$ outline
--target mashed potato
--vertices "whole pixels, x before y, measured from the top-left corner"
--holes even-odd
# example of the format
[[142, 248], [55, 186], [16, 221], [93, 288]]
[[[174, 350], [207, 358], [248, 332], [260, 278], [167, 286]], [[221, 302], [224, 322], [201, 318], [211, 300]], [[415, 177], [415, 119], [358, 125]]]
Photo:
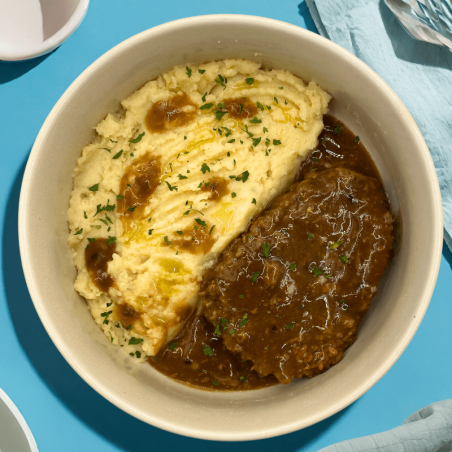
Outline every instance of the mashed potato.
[[282, 70], [263, 71], [257, 63], [241, 60], [226, 60], [195, 66], [178, 66], [145, 85], [122, 102], [122, 111], [109, 115], [96, 126], [96, 139], [83, 149], [74, 171], [74, 186], [68, 211], [69, 243], [78, 272], [75, 288], [87, 301], [93, 317], [112, 343], [120, 346], [140, 361], [155, 354], [176, 336], [196, 306], [201, 276], [231, 240], [245, 230], [249, 221], [290, 185], [300, 161], [315, 145], [323, 126], [322, 115], [326, 113], [330, 96], [314, 83], [307, 84], [292, 74]]

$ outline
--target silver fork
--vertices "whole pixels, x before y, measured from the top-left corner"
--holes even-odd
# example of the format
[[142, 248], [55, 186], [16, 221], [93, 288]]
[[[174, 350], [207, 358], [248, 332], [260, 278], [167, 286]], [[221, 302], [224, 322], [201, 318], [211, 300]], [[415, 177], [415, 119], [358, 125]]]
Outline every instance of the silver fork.
[[408, 33], [416, 39], [448, 47], [452, 52], [452, 5], [449, 0], [409, 0], [409, 4], [402, 0], [385, 0], [386, 4], [399, 20]]

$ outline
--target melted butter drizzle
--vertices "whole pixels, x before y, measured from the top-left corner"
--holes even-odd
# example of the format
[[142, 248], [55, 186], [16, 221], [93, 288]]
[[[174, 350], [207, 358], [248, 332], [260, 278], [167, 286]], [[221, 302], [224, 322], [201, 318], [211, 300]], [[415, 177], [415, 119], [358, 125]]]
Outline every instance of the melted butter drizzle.
[[116, 251], [116, 243], [109, 245], [106, 238], [100, 238], [88, 244], [85, 250], [85, 261], [86, 267], [93, 283], [97, 288], [104, 292], [108, 292], [109, 288], [114, 285], [114, 279], [107, 273], [108, 263], [112, 260], [113, 255]]
[[166, 99], [154, 103], [148, 111], [145, 118], [145, 123], [148, 130], [152, 133], [162, 133], [172, 128], [179, 127], [190, 122], [198, 116], [198, 105], [194, 103], [186, 93], [182, 93]]

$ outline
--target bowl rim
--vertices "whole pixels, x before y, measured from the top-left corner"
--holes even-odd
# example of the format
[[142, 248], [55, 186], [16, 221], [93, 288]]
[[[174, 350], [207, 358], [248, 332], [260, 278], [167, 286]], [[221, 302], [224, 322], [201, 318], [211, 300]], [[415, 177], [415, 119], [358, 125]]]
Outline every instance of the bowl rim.
[[[29, 157], [22, 182], [19, 205], [19, 237], [20, 253], [26, 282], [35, 308], [47, 332], [57, 348], [74, 370], [94, 389], [113, 404], [134, 417], [161, 429], [185, 436], [207, 440], [238, 441], [262, 439], [286, 434], [315, 424], [335, 414], [357, 400], [383, 377], [399, 358], [413, 337], [421, 322], [428, 307], [437, 280], [442, 252], [443, 228], [443, 216], [440, 190], [437, 175], [430, 152], [420, 131], [411, 115], [403, 103], [385, 81], [366, 64], [347, 50], [326, 38], [298, 26], [277, 20], [258, 16], [229, 14], [196, 16], [180, 19], [162, 24], [139, 33], [118, 44], [97, 59], [81, 73], [62, 95], [47, 117], [37, 137]], [[78, 86], [86, 81], [97, 68], [141, 40], [185, 26], [201, 25], [205, 23], [211, 24], [219, 21], [226, 22], [257, 24], [273, 28], [283, 28], [290, 32], [299, 34], [309, 41], [316, 41], [338, 53], [346, 60], [359, 68], [376, 85], [387, 94], [418, 142], [426, 164], [424, 169], [427, 174], [434, 199], [436, 218], [432, 219], [434, 225], [431, 244], [433, 265], [429, 268], [425, 286], [420, 297], [423, 301], [414, 318], [410, 320], [410, 326], [405, 331], [397, 346], [379, 370], [343, 397], [341, 402], [334, 405], [306, 421], [292, 421], [281, 427], [269, 428], [263, 431], [242, 434], [206, 432], [201, 427], [188, 429], [171, 422], [163, 421], [156, 416], [147, 414], [116, 397], [113, 391], [108, 390], [73, 359], [70, 352], [57, 339], [58, 334], [54, 326], [48, 322], [32, 276], [33, 272], [28, 263], [28, 255], [31, 249], [27, 236], [33, 232], [28, 230], [26, 224], [26, 207], [29, 195], [29, 185], [33, 177], [33, 162], [39, 158], [40, 148], [49, 127], [66, 100]]]
[[0, 61], [20, 61], [32, 59], [47, 54], [59, 46], [73, 34], [83, 21], [87, 13], [90, 1], [91, 0], [78, 0], [78, 3], [74, 11], [69, 19], [59, 31], [41, 43], [22, 48], [18, 51], [6, 49], [0, 52]]

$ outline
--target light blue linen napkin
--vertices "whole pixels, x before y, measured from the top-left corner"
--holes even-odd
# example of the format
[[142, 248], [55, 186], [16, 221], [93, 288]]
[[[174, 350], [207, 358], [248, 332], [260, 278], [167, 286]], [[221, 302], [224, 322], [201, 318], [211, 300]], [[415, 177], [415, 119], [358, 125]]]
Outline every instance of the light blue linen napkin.
[[448, 452], [452, 451], [452, 400], [446, 400], [428, 405], [410, 416], [401, 426], [385, 432], [365, 437], [354, 439], [336, 444], [322, 449], [318, 452], [434, 452]]
[[452, 66], [452, 53], [446, 48], [415, 40], [403, 28], [382, 0], [305, 0], [320, 34], [330, 39], [350, 51], [372, 68], [387, 82], [400, 98], [408, 109], [416, 122], [430, 150], [436, 169], [441, 190], [444, 217], [445, 239], [452, 250]]

